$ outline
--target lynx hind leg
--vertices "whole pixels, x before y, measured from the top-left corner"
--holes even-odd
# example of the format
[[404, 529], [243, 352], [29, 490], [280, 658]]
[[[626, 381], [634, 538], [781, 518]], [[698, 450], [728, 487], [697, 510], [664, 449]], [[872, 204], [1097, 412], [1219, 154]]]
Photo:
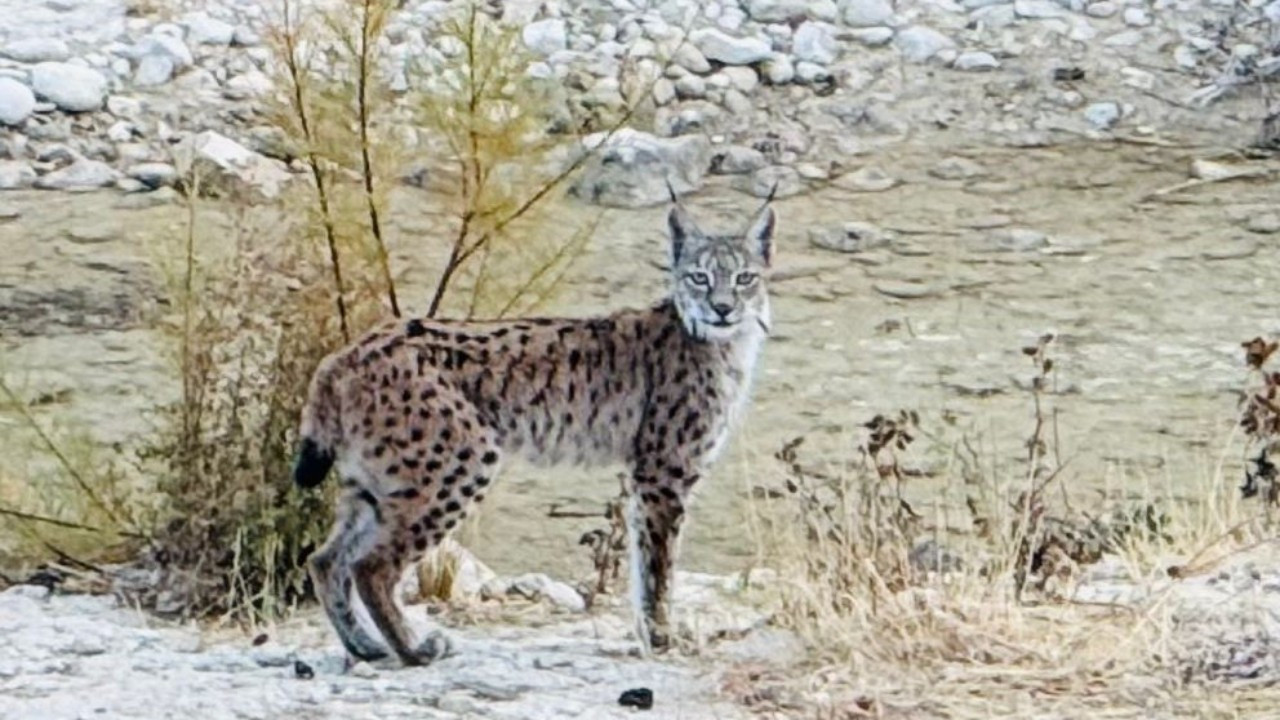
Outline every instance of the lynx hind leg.
[[389, 645], [406, 665], [428, 664], [439, 651], [440, 643], [432, 638], [417, 646], [395, 599], [395, 587], [405, 568], [441, 542], [464, 519], [471, 504], [482, 500], [501, 462], [496, 432], [484, 422], [479, 413], [461, 394], [438, 385], [405, 401], [404, 411], [392, 415], [409, 418], [402, 426], [382, 432], [362, 463], [382, 494], [366, 493], [378, 519], [376, 530], [353, 559], [355, 586], [370, 615]]
[[373, 522], [372, 512], [368, 505], [358, 500], [351, 493], [345, 493], [338, 501], [338, 518], [330, 537], [323, 547], [309, 558], [308, 567], [316, 593], [331, 623], [348, 653], [358, 659], [368, 661], [379, 660], [387, 656], [387, 649], [367, 633], [358, 623], [352, 606], [353, 576], [351, 561], [355, 548], [354, 543], [358, 542], [363, 532], [362, 526]]

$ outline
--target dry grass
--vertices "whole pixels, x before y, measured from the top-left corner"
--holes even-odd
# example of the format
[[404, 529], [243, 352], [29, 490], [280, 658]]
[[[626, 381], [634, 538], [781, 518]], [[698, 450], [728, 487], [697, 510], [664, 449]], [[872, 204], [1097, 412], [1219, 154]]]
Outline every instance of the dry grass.
[[[1046, 429], [1052, 425], [1052, 367], [1044, 344], [1026, 350], [1036, 364], [1027, 455], [1020, 470], [996, 476], [963, 432], [909, 412], [873, 420], [846, 440], [848, 451], [809, 451], [801, 437], [777, 452], [767, 486], [780, 501], [753, 504], [753, 520], [769, 563], [780, 569], [777, 621], [797, 633], [811, 649], [803, 682], [778, 678], [774, 699], [789, 689], [797, 707], [823, 718], [891, 718], [1264, 717], [1280, 696], [1268, 683], [1223, 684], [1207, 681], [1178, 652], [1189, 629], [1175, 621], [1169, 594], [1180, 579], [1201, 577], [1238, 552], [1273, 540], [1267, 509], [1253, 506], [1224, 468], [1240, 443], [1236, 434], [1223, 443], [1224, 451], [1188, 486], [1188, 478], [1121, 478], [1119, 483], [1142, 490], [1140, 498], [1110, 505], [1074, 507], [1059, 484], [1071, 482], [1070, 472], [1057, 461]], [[928, 484], [930, 501], [913, 507], [902, 490], [905, 483]], [[1096, 592], [1106, 586], [1136, 597], [1124, 602]], [[940, 457], [930, 472], [917, 472], [927, 457]], [[1107, 575], [1090, 577], [1098, 560], [1105, 560]], [[778, 709], [777, 702], [759, 702], [761, 710]], [[1252, 383], [1265, 374], [1255, 366]]]

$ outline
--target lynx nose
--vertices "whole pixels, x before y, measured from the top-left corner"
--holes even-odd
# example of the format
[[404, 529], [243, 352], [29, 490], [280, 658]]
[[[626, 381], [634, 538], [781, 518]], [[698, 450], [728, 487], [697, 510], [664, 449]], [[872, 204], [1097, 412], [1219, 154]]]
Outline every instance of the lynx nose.
[[722, 320], [726, 318], [732, 312], [733, 308], [731, 303], [716, 302], [712, 303], [712, 307]]

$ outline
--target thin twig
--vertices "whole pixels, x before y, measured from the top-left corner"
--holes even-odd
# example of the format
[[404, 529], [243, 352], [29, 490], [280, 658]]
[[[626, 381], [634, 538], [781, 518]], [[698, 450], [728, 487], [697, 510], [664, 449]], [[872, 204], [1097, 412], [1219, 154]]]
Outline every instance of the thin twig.
[[150, 540], [144, 535], [136, 532], [114, 529], [101, 528], [94, 526], [21, 511], [6, 507], [0, 506], [0, 515], [6, 516], [25, 521], [45, 524], [68, 529], [112, 535], [141, 540]]
[[373, 4], [379, 0], [363, 0], [360, 46], [358, 56], [358, 100], [359, 128], [361, 144], [362, 172], [371, 231], [377, 247], [378, 256], [393, 316], [397, 318], [401, 316], [394, 280], [390, 268], [389, 255], [381, 227], [380, 215], [375, 196], [375, 181], [370, 152], [369, 128], [370, 124], [368, 95], [370, 74], [370, 46], [373, 40]]

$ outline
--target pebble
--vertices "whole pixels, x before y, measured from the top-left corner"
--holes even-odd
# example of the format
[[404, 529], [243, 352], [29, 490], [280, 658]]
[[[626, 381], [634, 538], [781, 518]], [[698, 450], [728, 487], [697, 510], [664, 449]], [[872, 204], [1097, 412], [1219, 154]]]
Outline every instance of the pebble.
[[839, 46], [834, 32], [829, 25], [813, 22], [804, 22], [796, 31], [792, 39], [793, 46], [792, 55], [799, 60], [822, 65], [826, 65], [835, 61], [839, 53]]
[[556, 18], [551, 18], [534, 22], [524, 26], [521, 32], [524, 44], [530, 51], [541, 56], [548, 57], [567, 48], [568, 44], [566, 20]]
[[964, 180], [976, 178], [986, 175], [986, 170], [977, 162], [965, 157], [952, 156], [943, 159], [929, 169], [928, 173], [935, 178], [946, 180]]
[[1251, 215], [1245, 221], [1244, 226], [1248, 231], [1260, 234], [1271, 234], [1280, 233], [1280, 214], [1273, 212], [1268, 212]]
[[20, 160], [0, 160], [0, 190], [11, 190], [31, 187], [37, 178], [37, 173], [28, 162]]
[[114, 184], [119, 174], [108, 165], [100, 161], [81, 158], [67, 166], [41, 176], [35, 181], [34, 186], [40, 189], [78, 191], [85, 191], [99, 188]]
[[809, 240], [811, 245], [824, 249], [842, 253], [857, 253], [884, 248], [890, 244], [890, 236], [879, 226], [866, 222], [851, 221], [834, 228], [815, 228], [809, 230]]
[[926, 62], [944, 50], [954, 48], [955, 43], [949, 37], [934, 29], [924, 26], [913, 26], [900, 31], [894, 39], [894, 43], [902, 54], [904, 59], [910, 62], [921, 63]]
[[106, 97], [107, 91], [107, 82], [105, 77], [96, 70], [77, 65], [58, 62], [43, 62], [34, 66], [31, 71], [31, 86], [36, 95], [52, 103], [62, 110], [73, 112], [82, 112], [100, 109]]
[[14, 79], [0, 76], [0, 125], [17, 126], [22, 125], [32, 114], [37, 106], [35, 96], [30, 88]]
[[763, 65], [765, 76], [771, 85], [784, 85], [794, 80], [796, 72], [794, 64], [789, 56], [778, 53]]
[[990, 236], [990, 243], [987, 249], [996, 252], [1024, 252], [1045, 249], [1049, 244], [1049, 238], [1045, 233], [1031, 229], [1015, 227], [999, 230]]
[[1084, 111], [1084, 117], [1091, 126], [1099, 130], [1109, 130], [1119, 122], [1122, 113], [1118, 104], [1114, 102], [1099, 102], [1088, 106]]
[[763, 167], [768, 163], [763, 153], [756, 149], [740, 146], [729, 146], [718, 149], [711, 155], [710, 170], [712, 174], [726, 175], [749, 174]]
[[60, 39], [43, 37], [17, 38], [0, 47], [0, 57], [7, 58], [18, 62], [30, 64], [51, 61], [61, 62], [71, 58], [71, 51], [66, 42]]
[[967, 51], [959, 54], [951, 66], [958, 70], [974, 72], [994, 70], [1000, 67], [1000, 63], [991, 53], [980, 51]]
[[235, 38], [236, 28], [229, 23], [211, 17], [205, 12], [196, 12], [187, 16], [183, 22], [187, 30], [187, 41], [195, 45], [229, 46]]
[[734, 187], [751, 195], [758, 198], [765, 198], [771, 195], [776, 198], [783, 198], [799, 194], [803, 189], [803, 183], [797, 170], [789, 166], [779, 166], [775, 165], [761, 168], [746, 176], [741, 176], [734, 182]]
[[938, 289], [925, 283], [917, 282], [881, 280], [873, 283], [872, 286], [875, 291], [892, 298], [908, 300], [929, 298], [939, 294]]
[[880, 47], [889, 44], [894, 38], [895, 32], [892, 28], [886, 27], [872, 27], [870, 28], [858, 29], [850, 31], [847, 35], [853, 40], [863, 45], [870, 47]]
[[881, 192], [892, 188], [899, 184], [897, 180], [876, 166], [865, 166], [852, 172], [839, 176], [833, 180], [833, 185], [842, 189], [860, 192]]
[[772, 48], [769, 42], [755, 37], [736, 37], [712, 28], [704, 28], [691, 32], [689, 38], [707, 59], [730, 65], [748, 65], [769, 59], [773, 54]]
[[894, 16], [894, 9], [889, 0], [844, 0], [841, 10], [841, 16], [846, 24], [855, 27], [871, 27], [888, 25]]

